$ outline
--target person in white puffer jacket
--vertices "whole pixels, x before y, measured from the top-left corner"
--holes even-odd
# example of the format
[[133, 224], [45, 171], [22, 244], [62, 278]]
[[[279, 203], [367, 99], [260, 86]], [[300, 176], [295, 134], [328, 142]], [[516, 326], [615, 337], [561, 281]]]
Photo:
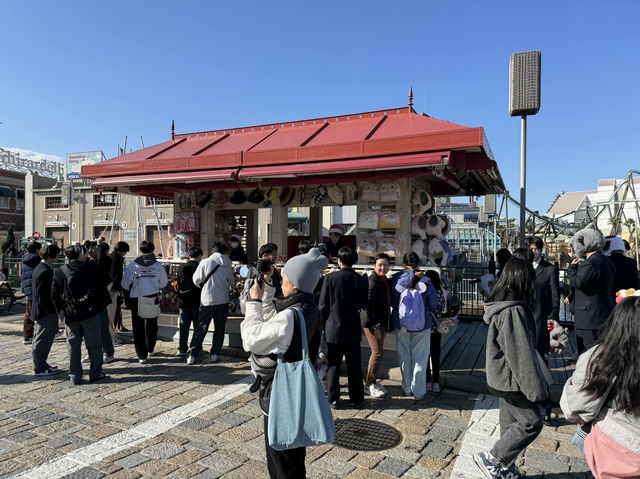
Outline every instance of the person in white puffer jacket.
[[212, 345], [210, 353], [210, 363], [216, 363], [224, 340], [226, 322], [228, 315], [230, 298], [229, 294], [234, 278], [231, 261], [229, 257], [230, 251], [224, 243], [215, 243], [210, 256], [200, 262], [193, 276], [193, 282], [197, 287], [202, 288], [198, 317], [194, 325], [194, 331], [187, 357], [187, 364], [191, 365], [195, 363], [198, 357], [203, 351], [202, 346], [212, 319], [214, 323], [214, 329]]
[[157, 316], [153, 318], [144, 318], [138, 315], [138, 298], [143, 297], [153, 298], [158, 297], [160, 290], [166, 286], [168, 281], [165, 269], [157, 260], [154, 253], [155, 245], [149, 241], [142, 241], [139, 248], [142, 254], [127, 266], [123, 274], [121, 285], [128, 292], [129, 304], [132, 314], [132, 321], [135, 350], [141, 364], [146, 363], [149, 355], [153, 354], [157, 338], [158, 327], [157, 322]]

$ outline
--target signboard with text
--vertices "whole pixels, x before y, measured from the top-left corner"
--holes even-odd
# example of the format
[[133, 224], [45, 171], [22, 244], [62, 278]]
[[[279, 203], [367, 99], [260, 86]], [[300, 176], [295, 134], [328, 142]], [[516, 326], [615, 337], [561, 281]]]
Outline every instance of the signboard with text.
[[81, 167], [85, 165], [92, 165], [103, 161], [105, 157], [102, 151], [94, 151], [88, 152], [70, 153], [66, 155], [66, 161], [65, 165], [66, 177], [67, 180], [77, 179], [81, 179]]

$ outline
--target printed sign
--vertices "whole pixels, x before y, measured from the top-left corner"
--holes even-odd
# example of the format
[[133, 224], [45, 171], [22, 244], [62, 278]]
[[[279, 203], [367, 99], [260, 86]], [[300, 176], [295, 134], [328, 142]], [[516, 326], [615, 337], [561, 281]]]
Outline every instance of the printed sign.
[[66, 161], [65, 165], [66, 171], [66, 179], [81, 179], [81, 167], [85, 165], [92, 165], [103, 161], [105, 157], [102, 151], [94, 151], [88, 152], [71, 153], [66, 155]]

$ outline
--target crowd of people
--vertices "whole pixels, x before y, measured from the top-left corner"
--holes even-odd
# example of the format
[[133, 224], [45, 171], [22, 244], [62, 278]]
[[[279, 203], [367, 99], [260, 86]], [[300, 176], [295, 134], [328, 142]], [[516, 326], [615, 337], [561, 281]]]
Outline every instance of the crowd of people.
[[[354, 248], [340, 244], [341, 232], [333, 231], [332, 250], [301, 241], [299, 254], [289, 259], [281, 270], [275, 267], [277, 244], [265, 243], [249, 270], [241, 335], [256, 380], [250, 390], [257, 392], [267, 432], [270, 395], [278, 354], [288, 363], [301, 360], [303, 341], [295, 310], [302, 312], [312, 362], [326, 364], [326, 396], [333, 409], [347, 406], [340, 398], [340, 370], [344, 358], [346, 364], [350, 407], [361, 408], [366, 396], [378, 398], [389, 394], [379, 380], [385, 340], [390, 332], [395, 331], [403, 394], [419, 401], [430, 391], [439, 393], [440, 327], [446, 308], [446, 294], [436, 269], [421, 270], [419, 257], [413, 252], [403, 256], [403, 269], [390, 276], [390, 256], [376, 255], [373, 272], [367, 277], [355, 271], [358, 255]], [[577, 233], [573, 247], [576, 256], [568, 271], [579, 356], [575, 373], [565, 386], [561, 406], [567, 420], [579, 423], [578, 440], [596, 477], [640, 477], [640, 298], [632, 295], [614, 308], [615, 289], [638, 287], [637, 266], [628, 262], [616, 238], [605, 238], [595, 229]], [[134, 346], [140, 364], [153, 355], [157, 339], [160, 290], [167, 285], [167, 274], [154, 254], [154, 244], [145, 240], [139, 245], [140, 255], [124, 267], [129, 245], [119, 241], [110, 253], [108, 245], [100, 241], [71, 245], [62, 252], [56, 245], [31, 243], [22, 265], [23, 288], [28, 300], [23, 332], [25, 343], [32, 343], [34, 374], [53, 377], [61, 371], [47, 362], [53, 339], [60, 334], [58, 318], [64, 320], [69, 354], [69, 375], [74, 385], [83, 382], [81, 347], [83, 339], [88, 353], [89, 383], [104, 379], [103, 364], [113, 361], [116, 332], [123, 331], [121, 305], [124, 300], [131, 311]], [[548, 367], [550, 325], [558, 321], [561, 297], [557, 266], [543, 259], [544, 242], [532, 236], [527, 247], [499, 254], [498, 280], [485, 301], [484, 321], [489, 325], [486, 343], [486, 373], [489, 390], [500, 398], [500, 438], [491, 450], [474, 454], [474, 460], [486, 478], [523, 478], [514, 460], [539, 434], [544, 423], [551, 422], [550, 375]], [[234, 275], [232, 259], [248, 262], [236, 236], [230, 245], [216, 242], [207, 258], [199, 247], [188, 249], [189, 258], [178, 269], [179, 325], [178, 354], [191, 366], [208, 354], [210, 363], [216, 363], [223, 343]], [[265, 442], [270, 477], [305, 477], [305, 448], [277, 450]], [[363, 373], [360, 343], [364, 336], [372, 352]], [[202, 348], [212, 320], [214, 324], [212, 347], [208, 352]], [[69, 262], [54, 271], [53, 266], [63, 252]], [[340, 269], [323, 274], [333, 260]]]

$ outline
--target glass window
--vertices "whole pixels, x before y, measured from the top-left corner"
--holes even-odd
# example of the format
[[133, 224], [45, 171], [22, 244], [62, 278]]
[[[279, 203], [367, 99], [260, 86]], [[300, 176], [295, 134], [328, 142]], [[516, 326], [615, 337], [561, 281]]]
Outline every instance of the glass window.
[[111, 207], [116, 206], [117, 200], [117, 193], [109, 193], [107, 194], [97, 194], [93, 196], [93, 207]]
[[50, 197], [45, 197], [45, 209], [50, 209], [63, 208], [61, 198], [60, 196], [48, 196]]
[[[155, 204], [158, 205], [173, 205], [173, 199], [155, 198]], [[145, 201], [146, 201], [145, 205], [148, 206], [152, 206], [152, 197], [147, 196]]]

